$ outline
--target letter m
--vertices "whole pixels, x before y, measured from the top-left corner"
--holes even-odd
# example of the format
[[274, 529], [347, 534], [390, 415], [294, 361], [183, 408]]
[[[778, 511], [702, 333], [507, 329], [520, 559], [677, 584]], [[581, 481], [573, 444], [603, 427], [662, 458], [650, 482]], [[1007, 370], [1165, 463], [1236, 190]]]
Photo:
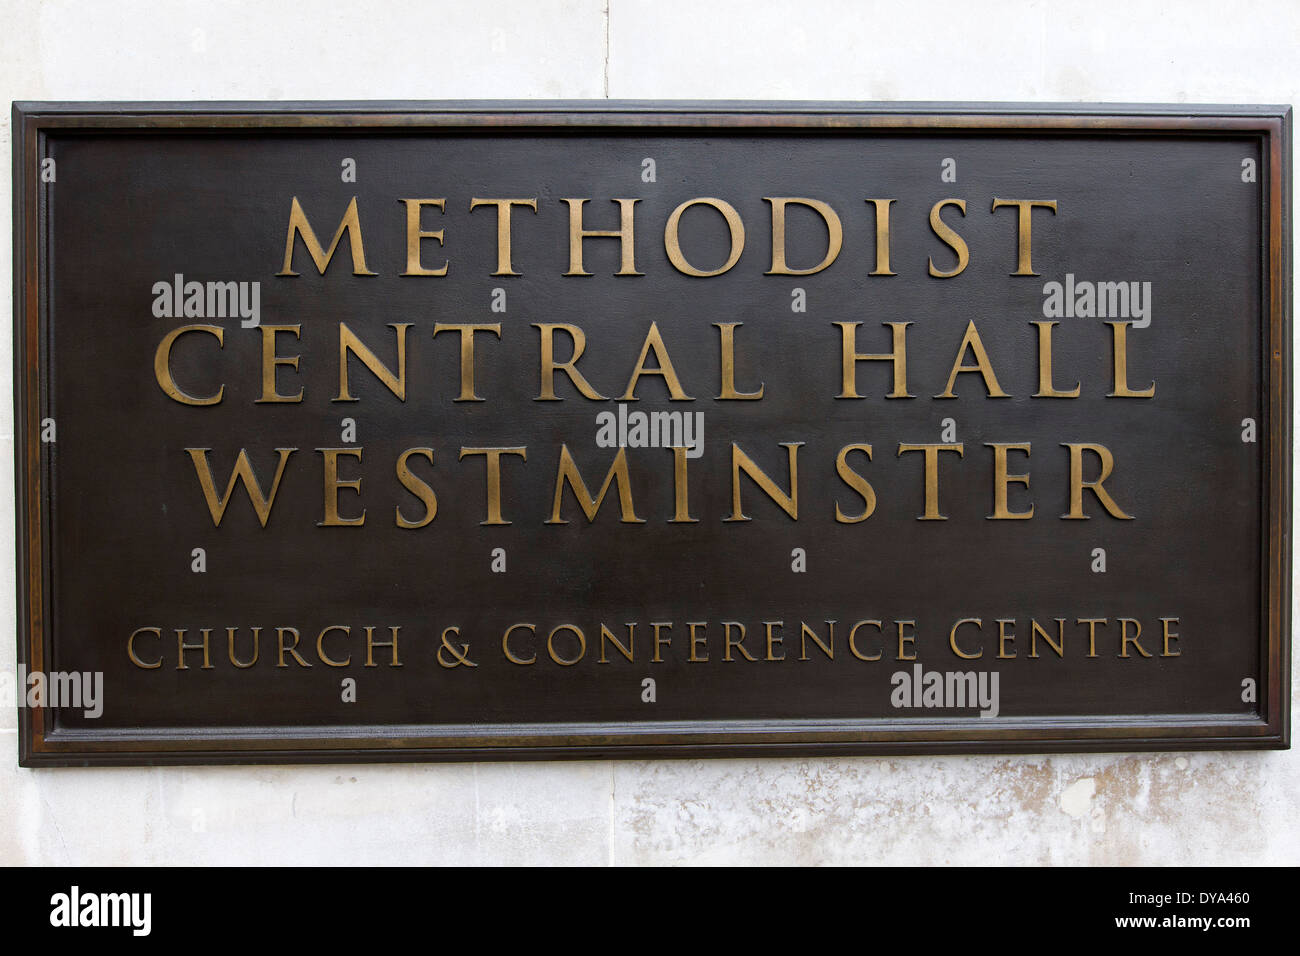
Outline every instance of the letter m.
[[297, 272], [293, 271], [293, 258], [296, 237], [300, 236], [319, 273], [323, 275], [345, 233], [348, 237], [354, 275], [377, 275], [366, 267], [356, 196], [352, 198], [327, 250], [323, 250], [296, 196], [292, 200], [290, 216], [286, 239], [283, 267], [277, 276], [298, 276]]
[[949, 706], [956, 708], [977, 707], [978, 697], [978, 679], [975, 672], [946, 672], [946, 696]]
[[82, 689], [80, 672], [52, 672], [49, 677], [51, 692], [51, 699], [57, 706], [71, 708], [78, 708], [82, 706]]
[[552, 515], [545, 524], [568, 524], [561, 516], [563, 494], [566, 483], [572, 490], [589, 523], [594, 521], [601, 504], [612, 484], [616, 484], [621, 513], [621, 523], [646, 523], [635, 515], [625, 447], [619, 449], [597, 495], [593, 497], [584, 481], [566, 445], [562, 445], [559, 467], [556, 481]]
[[1099, 282], [1097, 288], [1097, 299], [1099, 318], [1130, 318], [1130, 288], [1128, 282]]
[[101, 915], [101, 925], [117, 927], [130, 925], [131, 912], [131, 896], [126, 893], [102, 893], [100, 897], [102, 910]]

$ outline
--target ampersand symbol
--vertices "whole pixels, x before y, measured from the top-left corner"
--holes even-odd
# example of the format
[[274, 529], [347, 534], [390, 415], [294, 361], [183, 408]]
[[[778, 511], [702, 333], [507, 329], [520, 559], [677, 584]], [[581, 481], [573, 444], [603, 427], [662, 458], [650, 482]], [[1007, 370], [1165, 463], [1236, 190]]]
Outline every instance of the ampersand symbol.
[[[476, 667], [479, 666], [468, 658], [468, 643], [459, 643], [459, 649], [449, 641], [449, 635], [459, 636], [459, 627], [452, 626], [445, 629], [441, 635], [442, 646], [438, 648], [436, 657], [440, 665], [446, 668], [452, 668], [462, 666]], [[444, 652], [450, 652], [450, 658], [444, 657]]]

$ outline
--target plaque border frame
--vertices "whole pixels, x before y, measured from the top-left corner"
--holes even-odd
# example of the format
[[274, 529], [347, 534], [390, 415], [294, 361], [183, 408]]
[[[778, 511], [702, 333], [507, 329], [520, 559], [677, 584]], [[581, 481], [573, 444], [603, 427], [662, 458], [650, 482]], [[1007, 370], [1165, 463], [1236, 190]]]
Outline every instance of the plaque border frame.
[[842, 720], [714, 720], [446, 726], [433, 736], [420, 726], [250, 727], [237, 731], [113, 730], [102, 732], [46, 728], [45, 709], [18, 707], [19, 766], [342, 763], [383, 761], [662, 758], [1276, 749], [1290, 746], [1292, 427], [1292, 107], [1284, 106], [878, 103], [836, 102], [655, 102], [599, 101], [187, 102], [14, 102], [12, 110], [13, 180], [15, 485], [17, 566], [17, 661], [39, 670], [49, 645], [50, 571], [41, 443], [43, 308], [40, 248], [44, 207], [36, 173], [46, 133], [64, 130], [310, 130], [315, 131], [512, 129], [561, 132], [589, 128], [642, 129], [649, 133], [712, 128], [805, 131], [834, 128], [980, 133], [1068, 131], [1171, 136], [1220, 132], [1260, 136], [1263, 165], [1258, 179], [1263, 205], [1261, 301], [1266, 311], [1261, 376], [1266, 396], [1260, 446], [1264, 487], [1261, 600], [1260, 716], [1219, 714], [1001, 718], [992, 726], [966, 718]]

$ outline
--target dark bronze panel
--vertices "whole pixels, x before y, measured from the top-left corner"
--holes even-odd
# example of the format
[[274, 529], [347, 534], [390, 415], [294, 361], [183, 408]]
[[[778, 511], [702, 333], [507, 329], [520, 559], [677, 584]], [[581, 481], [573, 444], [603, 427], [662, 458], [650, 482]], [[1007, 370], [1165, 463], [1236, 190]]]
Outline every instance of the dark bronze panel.
[[[15, 329], [21, 758], [23, 765], [1286, 747], [1289, 739], [1290, 473], [1290, 108], [1096, 108], [814, 105], [810, 104], [15, 104]], [[574, 229], [631, 233], [575, 239]]]

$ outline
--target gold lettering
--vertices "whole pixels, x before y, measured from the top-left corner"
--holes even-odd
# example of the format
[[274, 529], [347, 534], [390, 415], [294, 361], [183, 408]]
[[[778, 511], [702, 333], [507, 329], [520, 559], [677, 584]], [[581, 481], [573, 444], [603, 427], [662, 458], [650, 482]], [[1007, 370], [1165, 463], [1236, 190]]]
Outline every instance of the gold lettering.
[[318, 522], [317, 527], [361, 526], [365, 522], [365, 508], [359, 517], [351, 518], [341, 518], [338, 509], [338, 491], [344, 487], [360, 493], [361, 478], [340, 481], [338, 473], [338, 460], [340, 456], [355, 457], [359, 462], [362, 457], [362, 448], [321, 448], [315, 449], [324, 456], [324, 496], [323, 500], [324, 512], [324, 521]]
[[[539, 401], [559, 401], [554, 390], [554, 372], [563, 371], [583, 396], [591, 400], [601, 401], [605, 400], [575, 367], [585, 348], [585, 333], [577, 326], [563, 323], [549, 324], [533, 324], [539, 329], [540, 341], [540, 369], [541, 381]], [[557, 364], [554, 358], [553, 332], [558, 329], [568, 333], [574, 342], [573, 352], [568, 360]]]
[[951, 205], [956, 206], [964, 217], [966, 213], [966, 200], [949, 198], [936, 202], [929, 213], [929, 222], [933, 233], [952, 249], [957, 254], [957, 264], [953, 270], [945, 272], [937, 269], [931, 256], [928, 262], [929, 273], [932, 277], [943, 278], [955, 277], [965, 270], [969, 262], [969, 251], [966, 243], [954, 230], [943, 221], [940, 214], [944, 206]]
[[1177, 641], [1180, 635], [1170, 632], [1170, 624], [1179, 624], [1179, 618], [1160, 618], [1162, 625], [1162, 650], [1161, 657], [1176, 657], [1181, 656], [1181, 651], [1171, 651], [1171, 641]]
[[798, 485], [797, 452], [804, 442], [779, 443], [787, 449], [791, 493], [784, 493], [733, 441], [732, 446], [732, 514], [723, 521], [748, 521], [752, 519], [743, 514], [741, 501], [740, 478], [742, 471], [750, 477], [765, 494], [773, 501], [793, 520], [798, 520]]
[[674, 516], [669, 523], [698, 523], [698, 519], [692, 518], [689, 511], [688, 464], [687, 453], [689, 449], [683, 446], [673, 446], [671, 450], [674, 457], [673, 485], [674, 489]]
[[471, 198], [470, 211], [482, 205], [494, 205], [497, 209], [497, 237], [498, 259], [497, 269], [491, 274], [495, 276], [520, 276], [512, 267], [512, 206], [528, 206], [536, 215], [537, 209], [537, 199], [491, 199]]
[[1039, 275], [1032, 270], [1032, 210], [1036, 207], [1050, 209], [1055, 216], [1057, 209], [1056, 200], [1022, 200], [993, 198], [991, 212], [1003, 207], [1014, 206], [1018, 208], [1018, 269], [1010, 275], [1023, 276], [1032, 276]]
[[1154, 380], [1148, 388], [1138, 391], [1130, 389], [1128, 385], [1128, 362], [1127, 329], [1131, 322], [1122, 321], [1120, 322], [1106, 322], [1112, 327], [1113, 337], [1113, 373], [1114, 389], [1107, 397], [1151, 398], [1156, 393]]
[[882, 660], [883, 650], [877, 652], [875, 656], [863, 655], [856, 646], [856, 634], [861, 626], [873, 626], [883, 634], [883, 626], [881, 620], [864, 620], [856, 622], [850, 631], [848, 641], [851, 652], [856, 659], [870, 662]]
[[436, 517], [438, 506], [436, 495], [431, 487], [411, 471], [408, 461], [412, 455], [422, 455], [433, 465], [433, 449], [428, 447], [408, 448], [400, 454], [396, 466], [396, 474], [403, 487], [414, 494], [425, 507], [425, 516], [418, 521], [411, 521], [404, 517], [399, 506], [395, 508], [395, 520], [398, 527], [405, 529], [416, 529], [426, 526]]
[[967, 618], [955, 622], [950, 632], [950, 648], [957, 657], [968, 660], [977, 659], [983, 656], [983, 647], [976, 653], [965, 653], [957, 644], [957, 632], [959, 627], [966, 624], [974, 624], [977, 630], [982, 630], [982, 619], [976, 618]]
[[447, 323], [437, 322], [433, 330], [433, 336], [445, 331], [458, 331], [460, 338], [460, 395], [454, 400], [458, 402], [473, 401], [484, 401], [475, 392], [475, 364], [474, 334], [478, 332], [490, 332], [501, 338], [501, 323], [479, 324]]
[[836, 459], [836, 469], [839, 476], [845, 483], [863, 498], [864, 508], [860, 514], [853, 516], [844, 515], [837, 499], [835, 506], [836, 521], [840, 523], [857, 523], [869, 518], [876, 508], [876, 496], [873, 488], [868, 481], [850, 467], [847, 462], [847, 455], [853, 451], [862, 451], [870, 462], [872, 455], [872, 446], [868, 444], [850, 444], [840, 449]]
[[518, 665], [530, 665], [536, 663], [536, 652], [531, 658], [525, 659], [519, 658], [511, 651], [509, 641], [511, 633], [517, 629], [527, 629], [536, 635], [536, 625], [520, 623], [510, 626], [504, 633], [502, 639], [502, 648], [504, 656], [511, 662]]
[[220, 347], [224, 348], [224, 329], [218, 326], [204, 325], [189, 325], [172, 330], [161, 341], [155, 353], [154, 366], [156, 380], [166, 395], [179, 403], [196, 406], [214, 405], [221, 402], [224, 394], [224, 385], [220, 385], [215, 395], [207, 397], [197, 397], [183, 391], [176, 383], [171, 373], [170, 364], [171, 351], [177, 339], [186, 332], [205, 332], [217, 338]]
[[[635, 367], [621, 401], [636, 401], [635, 389], [642, 375], [659, 375], [664, 379], [670, 394], [670, 399], [674, 401], [694, 401], [682, 389], [656, 322], [652, 321]], [[657, 367], [647, 369], [644, 364], [653, 349]]]
[[1036, 321], [1029, 323], [1038, 329], [1039, 390], [1032, 397], [1069, 398], [1076, 398], [1081, 394], [1078, 382], [1071, 391], [1058, 391], [1053, 385], [1053, 363], [1052, 328], [1060, 323], [1048, 321]]
[[587, 238], [618, 238], [621, 244], [621, 266], [616, 276], [637, 276], [643, 274], [636, 271], [634, 259], [635, 252], [634, 233], [634, 206], [640, 199], [611, 199], [620, 206], [620, 227], [616, 230], [586, 230], [583, 223], [583, 206], [589, 199], [562, 199], [569, 205], [570, 215], [570, 264], [565, 276], [590, 276], [583, 268], [583, 240]]
[[[973, 320], [968, 325], [949, 376], [945, 390], [934, 398], [941, 399], [957, 398], [952, 390], [958, 374], [966, 372], [979, 372], [982, 376], [989, 397], [996, 398], [1010, 397], [1001, 389]], [[972, 366], [963, 364], [968, 347], [973, 353], [976, 363]]]
[[[742, 645], [746, 634], [745, 626], [738, 622], [722, 622], [724, 627], [724, 661], [729, 662], [733, 660], [731, 652], [733, 647], [738, 650], [744, 658], [750, 661], [758, 660]], [[739, 638], [732, 640], [732, 627], [739, 629]]]
[[783, 645], [783, 638], [779, 636], [774, 635], [773, 628], [781, 628], [785, 625], [783, 621], [764, 621], [763, 624], [765, 629], [766, 639], [766, 653], [765, 660], [770, 661], [778, 661], [785, 660], [784, 651], [780, 657], [774, 656], [774, 649], [779, 646]]
[[[688, 662], [707, 662], [709, 658], [707, 652], [707, 635], [697, 637], [696, 633], [697, 629], [707, 629], [707, 624], [703, 622], [687, 622], [689, 634], [689, 649]], [[703, 647], [705, 651], [704, 656], [698, 656], [698, 652]]]
[[1057, 639], [1054, 641], [1048, 632], [1040, 626], [1036, 620], [1031, 620], [1031, 651], [1028, 657], [1033, 658], [1039, 657], [1036, 648], [1037, 638], [1041, 635], [1045, 641], [1055, 652], [1059, 658], [1063, 658], [1063, 646], [1064, 642], [1063, 631], [1065, 619], [1054, 619], [1058, 625]]
[[339, 625], [333, 625], [325, 628], [319, 632], [316, 644], [318, 658], [329, 667], [345, 667], [349, 665], [351, 660], [350, 652], [342, 661], [333, 660], [326, 652], [324, 646], [324, 640], [327, 634], [338, 632], [350, 637], [350, 627]]
[[[1105, 509], [1114, 517], [1130, 521], [1133, 517], [1125, 513], [1114, 501], [1102, 485], [1111, 473], [1114, 463], [1113, 454], [1104, 446], [1099, 444], [1079, 443], [1061, 443], [1070, 450], [1070, 511], [1062, 518], [1071, 519], [1087, 519], [1091, 517], [1083, 512], [1083, 493], [1085, 489], [1091, 490]], [[1083, 481], [1083, 453], [1086, 449], [1097, 455], [1101, 463], [1101, 474], [1093, 481]]]
[[[670, 262], [679, 271], [687, 275], [699, 277], [710, 277], [720, 275], [730, 270], [741, 257], [745, 240], [745, 231], [740, 217], [734, 208], [723, 200], [705, 197], [689, 200], [681, 204], [670, 214], [665, 227], [665, 249]], [[720, 268], [709, 271], [701, 270], [690, 264], [681, 249], [679, 239], [679, 224], [684, 211], [694, 205], [702, 205], [712, 207], [721, 213], [728, 227], [730, 235], [730, 252], [727, 260]]]
[[238, 628], [232, 627], [227, 627], [228, 647], [228, 658], [233, 666], [240, 669], [246, 669], [253, 666], [260, 657], [260, 637], [261, 627], [255, 626], [250, 628], [253, 640], [253, 654], [251, 660], [243, 661], [238, 658], [235, 652], [235, 640]]
[[910, 633], [904, 631], [905, 626], [915, 627], [915, 620], [896, 620], [896, 624], [898, 639], [898, 651], [896, 659], [900, 661], [913, 661], [917, 659], [915, 653], [907, 654], [905, 649], [910, 645], [914, 647], [916, 638], [914, 631]]
[[890, 208], [895, 199], [866, 199], [865, 201], [872, 204], [875, 212], [876, 234], [876, 267], [869, 275], [893, 276], [897, 274], [890, 269]]
[[348, 235], [354, 275], [375, 276], [374, 272], [368, 270], [365, 261], [356, 197], [351, 199], [343, 218], [335, 232], [328, 251], [323, 250], [295, 195], [292, 200], [282, 269], [277, 276], [298, 276], [291, 266], [296, 236], [300, 236], [319, 273], [323, 275], [344, 234]]
[[[278, 659], [277, 668], [283, 668], [289, 666], [285, 662], [285, 653], [291, 655], [300, 666], [305, 668], [312, 666], [298, 653], [297, 648], [300, 638], [300, 632], [294, 627], [277, 627]], [[292, 634], [292, 643], [286, 644], [285, 637]]]
[[861, 322], [834, 322], [842, 330], [842, 391], [836, 398], [861, 398], [856, 389], [856, 363], [863, 361], [890, 361], [893, 368], [893, 388], [887, 398], [912, 398], [907, 389], [906, 329], [912, 322], [882, 323], [892, 329], [892, 352], [881, 354], [863, 354], [856, 351], [856, 331]]
[[605, 646], [607, 641], [615, 647], [628, 662], [634, 662], [634, 650], [635, 624], [630, 623], [626, 625], [628, 629], [628, 642], [625, 647], [603, 623], [600, 627], [600, 656], [599, 663], [609, 663], [606, 657]]
[[400, 401], [405, 401], [406, 370], [406, 333], [412, 323], [390, 324], [397, 334], [397, 358], [398, 372], [395, 376], [355, 335], [345, 323], [339, 323], [339, 396], [333, 402], [348, 402], [359, 401], [349, 393], [348, 356], [353, 353]]
[[260, 325], [262, 340], [262, 397], [254, 403], [297, 403], [303, 400], [303, 388], [294, 396], [281, 395], [278, 391], [276, 378], [278, 367], [283, 365], [298, 369], [300, 356], [282, 357], [276, 353], [276, 335], [281, 332], [292, 333], [296, 339], [300, 337], [300, 325], [284, 326]]
[[185, 651], [201, 650], [203, 662], [200, 669], [212, 669], [209, 657], [209, 639], [212, 628], [202, 628], [200, 632], [202, 637], [201, 643], [186, 643], [184, 638], [186, 633], [186, 629], [176, 629], [176, 633], [178, 645], [178, 659], [177, 670], [188, 669], [185, 660]]
[[1087, 624], [1089, 629], [1089, 652], [1087, 656], [1090, 658], [1094, 658], [1098, 656], [1095, 649], [1096, 633], [1096, 628], [1099, 624], [1103, 625], [1108, 623], [1108, 619], [1077, 619], [1075, 624]]
[[662, 663], [661, 648], [667, 646], [671, 646], [671, 638], [665, 638], [661, 636], [661, 631], [665, 629], [671, 630], [671, 623], [661, 622], [651, 622], [653, 637], [652, 636], [654, 650], [651, 661], [655, 663]]
[[713, 323], [720, 331], [721, 363], [721, 392], [718, 397], [719, 400], [758, 400], [763, 397], [765, 386], [762, 382], [756, 392], [740, 392], [736, 389], [735, 380], [734, 330], [744, 323]]
[[140, 627], [129, 636], [127, 643], [127, 654], [132, 663], [143, 669], [157, 669], [161, 667], [162, 661], [161, 655], [155, 663], [146, 663], [138, 657], [134, 648], [134, 641], [138, 635], [150, 633], [157, 638], [161, 639], [161, 627]]
[[1015, 642], [1015, 633], [1008, 633], [1008, 624], [1014, 628], [1015, 621], [1011, 619], [997, 619], [998, 627], [998, 659], [1013, 659], [1017, 656], [1013, 648], [1008, 654], [1008, 645]]
[[439, 269], [427, 269], [421, 265], [420, 242], [424, 239], [435, 239], [441, 247], [444, 239], [444, 230], [424, 231], [421, 227], [421, 214], [424, 206], [433, 206], [445, 212], [445, 199], [400, 199], [406, 206], [406, 214], [407, 265], [403, 276], [446, 276], [449, 268], [449, 259]]
[[592, 497], [566, 445], [562, 444], [555, 488], [552, 513], [546, 524], [568, 524], [560, 515], [564, 488], [567, 482], [590, 524], [595, 517], [612, 482], [617, 481], [622, 523], [646, 523], [635, 515], [625, 448], [619, 448], [597, 496]]
[[211, 448], [185, 448], [192, 460], [215, 526], [219, 527], [237, 482], [242, 482], [262, 527], [266, 526], [287, 461], [296, 448], [276, 448], [279, 460], [269, 493], [264, 494], [248, 459], [246, 449], [241, 449], [238, 456], [224, 495], [218, 499], [207, 455]]
[[958, 453], [959, 457], [964, 457], [964, 443], [938, 444], [911, 444], [899, 443], [897, 458], [908, 452], [919, 451], [924, 452], [924, 477], [925, 513], [917, 520], [948, 520], [939, 510], [939, 487], [938, 454], [945, 451]]
[[[562, 666], [572, 666], [576, 664], [585, 656], [586, 646], [585, 636], [581, 629], [571, 624], [561, 624], [556, 627], [548, 634], [547, 643], [548, 654], [553, 661]], [[577, 636], [579, 647], [577, 655], [572, 658], [562, 657], [555, 649], [554, 640], [555, 636], [563, 631], [567, 631]]]
[[[1140, 656], [1148, 658], [1152, 656], [1140, 644], [1138, 639], [1141, 635], [1141, 625], [1138, 620], [1130, 618], [1116, 618], [1121, 627], [1121, 652], [1117, 656], [1121, 658], [1129, 658], [1128, 645], [1133, 644]], [[1131, 638], [1128, 633], [1130, 624], [1136, 630]]]
[[1031, 443], [984, 443], [994, 449], [994, 513], [986, 517], [995, 520], [1022, 519], [1031, 519], [1035, 511], [1032, 503], [1027, 511], [1012, 512], [1008, 508], [1008, 485], [1013, 482], [1029, 487], [1029, 474], [1008, 474], [1008, 452], [1012, 450], [1024, 452], [1028, 458], [1031, 450]]
[[390, 626], [391, 641], [376, 641], [373, 637], [374, 628], [367, 625], [365, 629], [367, 652], [366, 667], [376, 667], [373, 658], [373, 650], [377, 647], [391, 647], [391, 667], [403, 667], [399, 660], [398, 651], [399, 626]]
[[829, 629], [827, 642], [823, 642], [819, 635], [805, 622], [801, 622], [801, 636], [800, 640], [801, 652], [800, 660], [805, 661], [810, 659], [807, 654], [807, 644], [809, 637], [830, 661], [834, 659], [835, 630], [835, 621], [827, 620], [827, 624]]
[[[826, 203], [817, 199], [785, 197], [763, 197], [763, 201], [771, 203], [772, 235], [772, 263], [767, 275], [811, 275], [824, 270], [835, 261], [842, 248], [843, 234], [841, 221], [834, 209]], [[814, 267], [805, 269], [794, 269], [789, 267], [786, 260], [786, 207], [791, 204], [804, 206], [813, 209], [821, 218], [827, 229], [828, 237], [828, 249], [822, 261]]]
[[463, 460], [465, 456], [484, 455], [486, 468], [487, 518], [479, 525], [508, 525], [512, 523], [503, 519], [502, 513], [500, 460], [502, 455], [516, 455], [527, 461], [527, 446], [514, 447], [478, 448], [461, 447], [458, 460]]

